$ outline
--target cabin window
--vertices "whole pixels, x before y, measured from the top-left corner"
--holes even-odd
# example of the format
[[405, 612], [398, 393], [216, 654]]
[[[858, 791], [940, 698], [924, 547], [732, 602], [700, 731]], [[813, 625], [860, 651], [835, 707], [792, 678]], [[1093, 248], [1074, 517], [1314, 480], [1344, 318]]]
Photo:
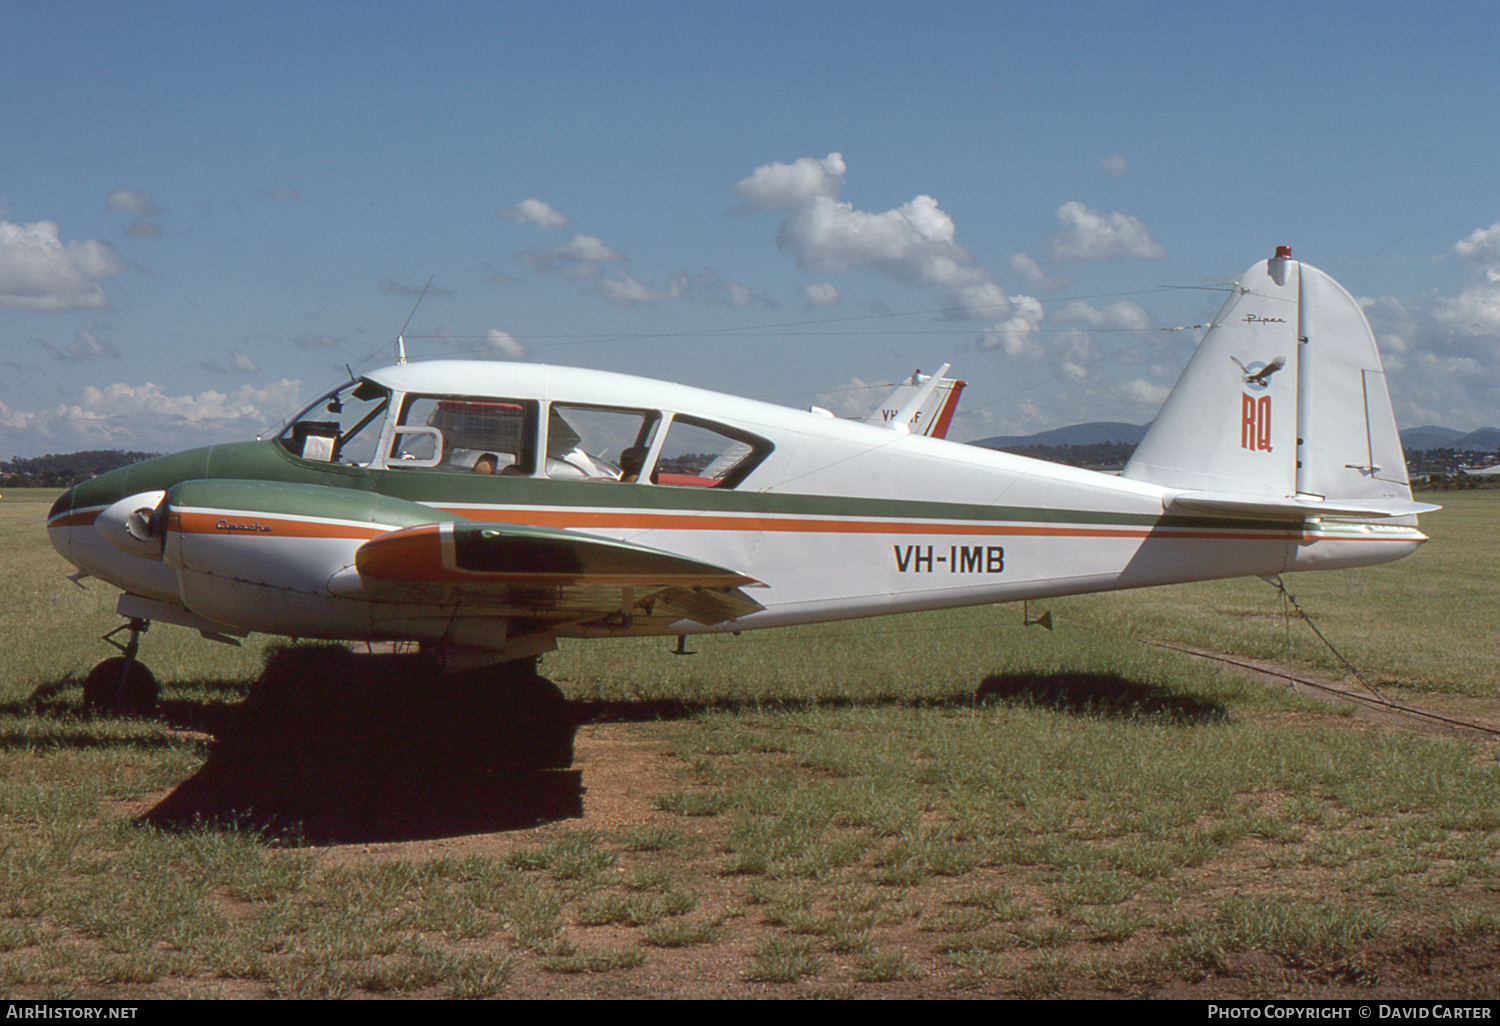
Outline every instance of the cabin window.
[[548, 410], [545, 475], [558, 479], [618, 481], [633, 481], [638, 479], [661, 416], [654, 411], [559, 404], [552, 404]]
[[493, 398], [412, 395], [406, 398], [385, 461], [389, 469], [433, 469], [454, 473], [532, 474], [534, 466], [536, 401]]
[[771, 443], [756, 436], [678, 414], [671, 420], [651, 477], [653, 483], [682, 486], [734, 488], [772, 451]]
[[390, 390], [367, 380], [349, 383], [320, 398], [304, 410], [278, 438], [279, 443], [293, 454], [308, 460], [366, 467], [374, 458], [384, 421], [383, 414], [390, 400]]

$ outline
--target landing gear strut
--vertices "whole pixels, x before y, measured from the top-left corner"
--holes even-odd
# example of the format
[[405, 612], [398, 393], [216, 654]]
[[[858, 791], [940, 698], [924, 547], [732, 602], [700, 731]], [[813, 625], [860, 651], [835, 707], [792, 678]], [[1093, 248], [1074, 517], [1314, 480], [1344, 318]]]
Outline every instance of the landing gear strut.
[[[121, 651], [124, 655], [107, 659], [95, 666], [84, 680], [84, 708], [95, 713], [119, 715], [149, 715], [156, 709], [159, 686], [151, 672], [137, 661], [140, 635], [149, 629], [149, 621], [132, 617], [128, 622], [105, 635], [103, 639]], [[126, 630], [130, 632], [129, 641], [123, 644], [114, 639], [114, 635]]]

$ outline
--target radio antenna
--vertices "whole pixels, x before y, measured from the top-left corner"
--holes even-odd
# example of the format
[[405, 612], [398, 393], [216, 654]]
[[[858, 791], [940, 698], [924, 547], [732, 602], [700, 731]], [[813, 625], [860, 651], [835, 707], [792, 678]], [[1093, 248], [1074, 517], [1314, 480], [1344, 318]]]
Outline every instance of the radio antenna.
[[433, 278], [430, 278], [421, 291], [398, 336], [396, 344], [396, 366], [403, 366], [408, 363], [404, 345], [404, 332], [413, 317]]

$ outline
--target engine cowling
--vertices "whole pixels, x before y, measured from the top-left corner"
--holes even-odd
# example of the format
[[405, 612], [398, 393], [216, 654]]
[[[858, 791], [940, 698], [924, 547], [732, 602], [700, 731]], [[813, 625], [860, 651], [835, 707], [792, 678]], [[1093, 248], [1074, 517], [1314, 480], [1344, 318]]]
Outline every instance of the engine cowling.
[[117, 548], [131, 555], [152, 560], [162, 560], [166, 533], [166, 491], [154, 490], [135, 494], [115, 502], [100, 513], [94, 523], [99, 534]]

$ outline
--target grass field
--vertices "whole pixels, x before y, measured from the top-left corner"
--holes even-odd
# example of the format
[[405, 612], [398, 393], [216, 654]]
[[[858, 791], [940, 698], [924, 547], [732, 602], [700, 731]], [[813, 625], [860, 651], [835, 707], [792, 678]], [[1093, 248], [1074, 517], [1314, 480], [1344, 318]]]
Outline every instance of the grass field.
[[[211, 743], [198, 724], [236, 703], [262, 666], [262, 644], [233, 649], [160, 625], [143, 639], [143, 657], [167, 686], [168, 721], [94, 721], [79, 715], [81, 674], [112, 651], [97, 638], [118, 624], [111, 588], [73, 585], [40, 530], [50, 493], [0, 499], [0, 547], [14, 585], [0, 618], [7, 645], [0, 659], [0, 989], [9, 997], [282, 996], [1495, 996], [1500, 990], [1500, 815], [1494, 747], [1358, 723], [1338, 711], [1237, 679], [1142, 639], [1293, 661], [1299, 669], [1337, 678], [1343, 670], [1303, 624], [1283, 622], [1277, 590], [1257, 579], [1052, 601], [1056, 632], [1023, 627], [1020, 607], [995, 607], [691, 641], [695, 657], [674, 658], [666, 641], [569, 644], [543, 664], [573, 702], [584, 815], [525, 829], [316, 846], [276, 843], [250, 830], [145, 828], [133, 819], [204, 767]], [[1404, 699], [1450, 702], [1493, 716], [1500, 707], [1500, 643], [1490, 629], [1498, 556], [1488, 533], [1500, 492], [1445, 493], [1446, 511], [1423, 520], [1433, 542], [1392, 566], [1287, 578], [1300, 604], [1363, 674]]]

